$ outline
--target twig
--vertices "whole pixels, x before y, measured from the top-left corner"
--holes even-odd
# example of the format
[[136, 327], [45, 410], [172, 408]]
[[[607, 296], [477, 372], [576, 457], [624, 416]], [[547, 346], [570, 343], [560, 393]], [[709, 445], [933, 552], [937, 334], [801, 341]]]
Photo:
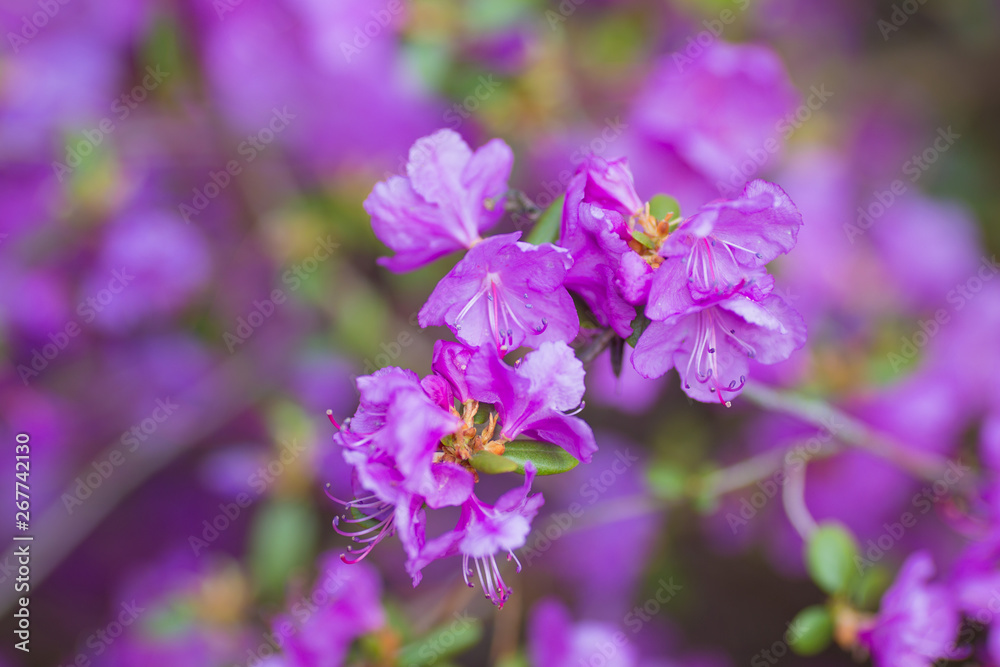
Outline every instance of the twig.
[[809, 511], [805, 501], [805, 495], [806, 465], [785, 465], [786, 479], [782, 489], [782, 501], [787, 516], [791, 524], [806, 543], [817, 528], [817, 523]]
[[581, 348], [576, 355], [585, 366], [595, 360], [611, 343], [617, 335], [612, 329], [605, 329], [595, 338]]

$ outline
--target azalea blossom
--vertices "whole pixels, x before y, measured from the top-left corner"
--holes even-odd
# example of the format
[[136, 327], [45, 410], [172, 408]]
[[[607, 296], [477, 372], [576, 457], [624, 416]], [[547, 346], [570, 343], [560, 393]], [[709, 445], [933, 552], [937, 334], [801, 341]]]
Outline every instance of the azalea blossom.
[[502, 140], [494, 139], [473, 152], [456, 132], [449, 130], [441, 130], [417, 141], [410, 150], [406, 177], [395, 176], [377, 184], [364, 203], [364, 208], [372, 216], [372, 228], [378, 238], [397, 254], [392, 257], [379, 258], [379, 263], [393, 271], [402, 272], [413, 270], [455, 250], [471, 248], [481, 241], [480, 234], [497, 223], [502, 215], [513, 158], [511, 150]]
[[722, 300], [692, 305], [661, 320], [652, 322], [640, 337], [632, 357], [634, 368], [647, 378], [659, 377], [674, 367], [679, 371], [684, 392], [695, 400], [728, 404], [730, 400], [741, 392], [747, 380], [750, 359], [765, 364], [774, 364], [786, 359], [806, 341], [806, 326], [801, 317], [779, 296], [770, 292], [769, 284], [765, 283], [767, 293], [761, 296], [759, 290], [741, 292]]
[[492, 237], [478, 244], [440, 281], [419, 313], [420, 326], [447, 325], [461, 341], [472, 347], [490, 345], [502, 354], [526, 343], [536, 347], [544, 341], [570, 341], [578, 334], [579, 318], [571, 296], [563, 284], [565, 277], [573, 262], [568, 251], [550, 244], [536, 245], [518, 241], [520, 232]]

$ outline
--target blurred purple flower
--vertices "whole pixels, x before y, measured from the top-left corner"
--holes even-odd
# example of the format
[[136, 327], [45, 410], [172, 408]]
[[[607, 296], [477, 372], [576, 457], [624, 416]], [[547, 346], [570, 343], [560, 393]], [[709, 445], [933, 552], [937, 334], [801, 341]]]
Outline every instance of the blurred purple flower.
[[481, 241], [480, 233], [496, 224], [502, 215], [513, 158], [510, 148], [502, 140], [494, 139], [473, 152], [457, 133], [450, 130], [441, 130], [417, 141], [410, 150], [407, 177], [395, 176], [377, 184], [365, 202], [365, 209], [372, 217], [372, 226], [376, 236], [397, 253], [394, 257], [380, 258], [379, 263], [396, 272], [410, 271], [459, 248], [471, 248]]
[[293, 603], [291, 612], [277, 617], [271, 622], [273, 632], [282, 637], [288, 667], [336, 667], [343, 664], [353, 641], [364, 634], [377, 630], [387, 622], [380, 600], [381, 586], [376, 570], [364, 564], [346, 565], [337, 555], [327, 554], [321, 558], [318, 578], [310, 598], [312, 602]]
[[593, 664], [599, 659], [601, 665], [608, 667], [634, 667], [639, 664], [638, 655], [623, 633], [613, 626], [604, 623], [584, 621], [574, 624], [566, 608], [556, 600], [548, 599], [537, 603], [530, 615], [528, 623], [528, 648], [531, 664], [549, 667], [570, 667]]
[[954, 601], [944, 585], [929, 583], [934, 573], [934, 563], [927, 552], [916, 552], [909, 557], [903, 565], [894, 583], [884, 595], [873, 626], [859, 633], [859, 640], [871, 650], [874, 664], [878, 666], [929, 667], [939, 659], [960, 657], [954, 648], [962, 618]]
[[[734, 194], [777, 153], [792, 127], [785, 118], [794, 108], [799, 98], [778, 56], [766, 47], [752, 45], [733, 45], [717, 40], [706, 47], [701, 55], [693, 59], [677, 52], [659, 60], [633, 106], [632, 119], [637, 137], [651, 143], [650, 173], [638, 172], [651, 183], [673, 183], [678, 180], [701, 181], [703, 190]], [[700, 205], [712, 197], [698, 201], [681, 197], [681, 206]], [[678, 189], [675, 195], [683, 196], [686, 189]], [[662, 168], [653, 168], [658, 160]]]
[[77, 309], [84, 321], [114, 332], [121, 333], [155, 317], [173, 314], [182, 307], [206, 284], [211, 274], [211, 260], [205, 240], [196, 228], [186, 225], [175, 215], [157, 210], [146, 210], [128, 214], [108, 229], [98, 264], [85, 280], [81, 293], [82, 304]]
[[520, 232], [490, 238], [477, 244], [437, 285], [418, 315], [422, 327], [446, 324], [460, 340], [472, 347], [493, 346], [502, 354], [519, 347], [526, 342], [535, 347], [545, 341], [572, 341], [579, 331], [579, 320], [575, 305], [563, 283], [567, 271], [572, 265], [572, 259], [566, 250], [549, 244], [537, 245], [517, 241]]

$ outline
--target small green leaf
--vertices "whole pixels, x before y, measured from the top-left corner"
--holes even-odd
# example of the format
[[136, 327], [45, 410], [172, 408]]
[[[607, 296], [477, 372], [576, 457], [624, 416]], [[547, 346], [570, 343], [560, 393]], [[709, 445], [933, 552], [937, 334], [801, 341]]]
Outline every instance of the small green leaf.
[[524, 240], [529, 243], [538, 245], [546, 243], [555, 243], [559, 238], [563, 207], [565, 196], [561, 195], [542, 213], [532, 230]]
[[680, 206], [676, 199], [670, 196], [663, 194], [657, 194], [649, 200], [650, 212], [653, 217], [658, 220], [663, 220], [670, 214], [675, 219], [680, 217]]
[[856, 573], [855, 558], [858, 552], [856, 541], [846, 528], [836, 522], [825, 522], [818, 527], [805, 546], [805, 559], [808, 570], [812, 578], [821, 589], [830, 594], [845, 592], [852, 582]]
[[536, 467], [538, 475], [549, 475], [562, 473], [574, 469], [580, 461], [560, 447], [542, 442], [530, 440], [518, 440], [506, 444], [503, 458], [516, 463], [516, 472], [524, 474], [524, 463], [530, 460]]
[[475, 453], [470, 460], [471, 464], [477, 471], [489, 474], [498, 474], [508, 472], [512, 472], [518, 470], [518, 466], [515, 461], [507, 459], [502, 456], [484, 450]]
[[591, 309], [581, 297], [574, 293], [571, 293], [578, 315], [580, 322], [580, 327], [584, 329], [604, 329], [598, 322], [596, 317]]
[[639, 338], [651, 322], [645, 315], [643, 311], [637, 309], [637, 315], [631, 323], [631, 325], [633, 332], [626, 341], [630, 347], [635, 348]]
[[806, 608], [799, 612], [790, 625], [788, 636], [791, 649], [796, 653], [803, 656], [810, 656], [818, 654], [828, 647], [832, 639], [833, 623], [829, 610], [825, 606], [814, 605]]
[[631, 230], [631, 234], [634, 239], [649, 249], [653, 250], [657, 249], [656, 243], [646, 234], [637, 230]]
[[481, 621], [456, 614], [456, 620], [449, 624], [441, 626], [433, 630], [424, 637], [402, 647], [399, 651], [395, 664], [405, 667], [415, 667], [440, 664], [443, 659], [463, 652], [478, 643], [482, 635]]

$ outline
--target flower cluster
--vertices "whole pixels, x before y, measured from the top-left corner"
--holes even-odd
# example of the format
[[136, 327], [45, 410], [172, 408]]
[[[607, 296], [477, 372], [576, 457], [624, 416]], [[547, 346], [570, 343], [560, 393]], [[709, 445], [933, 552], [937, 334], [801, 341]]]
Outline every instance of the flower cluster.
[[727, 403], [745, 386], [751, 359], [769, 365], [786, 359], [805, 342], [806, 328], [802, 318], [774, 290], [774, 279], [766, 272], [765, 265], [794, 246], [802, 217], [781, 188], [761, 180], [751, 181], [736, 200], [710, 202], [688, 218], [680, 219], [675, 207], [659, 217], [649, 202], [643, 203], [633, 187], [633, 178], [625, 159], [609, 162], [593, 156], [579, 167], [567, 191], [560, 240], [575, 258], [565, 284], [584, 299], [600, 323], [613, 329], [618, 335], [636, 341], [631, 363], [642, 376], [653, 379], [676, 367], [684, 390], [693, 400]]
[[[495, 556], [517, 561], [514, 551], [523, 546], [543, 498], [529, 492], [535, 475], [566, 471], [579, 461], [589, 462], [597, 447], [590, 425], [575, 415], [583, 405], [585, 369], [569, 344], [580, 335], [580, 315], [571, 292], [590, 308], [596, 320], [622, 338], [637, 337], [633, 365], [645, 377], [656, 377], [676, 365], [689, 395], [704, 402], [736, 396], [747, 379], [748, 359], [774, 364], [804, 343], [805, 329], [800, 317], [776, 294], [764, 264], [793, 247], [801, 218], [788, 198], [777, 186], [754, 180], [737, 200], [711, 203], [686, 220], [656, 215], [637, 195], [625, 160], [609, 163], [591, 156], [579, 169], [566, 194], [558, 242], [521, 242], [519, 232], [482, 238], [504, 215], [513, 156], [508, 146], [496, 138], [474, 152], [454, 131], [442, 130], [415, 143], [405, 173], [377, 184], [365, 203], [375, 234], [396, 253], [379, 261], [393, 271], [411, 271], [457, 249], [466, 253], [437, 285], [418, 315], [421, 326], [448, 326], [458, 342], [437, 341], [430, 375], [423, 378], [404, 368], [387, 368], [357, 379], [361, 405], [335, 436], [354, 472], [356, 499], [342, 502], [349, 514], [333, 525], [361, 546], [344, 560], [357, 563], [388, 535], [398, 535], [407, 556], [407, 569], [416, 586], [430, 561], [461, 554], [466, 584], [474, 567], [486, 596], [501, 607], [510, 593]], [[489, 505], [475, 491], [480, 472], [523, 472], [525, 483]], [[448, 533], [427, 539], [427, 510], [460, 507], [459, 521]], [[538, 465], [538, 448], [561, 449], [567, 465]], [[504, 357], [524, 347], [532, 348], [512, 365]]]

